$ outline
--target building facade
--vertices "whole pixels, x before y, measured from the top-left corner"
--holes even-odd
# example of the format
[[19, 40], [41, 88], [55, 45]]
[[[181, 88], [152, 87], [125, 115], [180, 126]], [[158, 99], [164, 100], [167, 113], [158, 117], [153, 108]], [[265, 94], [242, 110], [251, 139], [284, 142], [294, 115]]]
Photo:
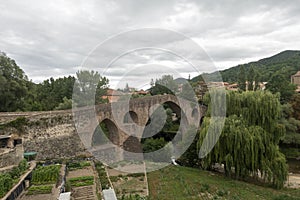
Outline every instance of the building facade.
[[296, 74], [291, 76], [291, 81], [292, 83], [298, 85], [296, 86], [300, 86], [300, 72], [299, 70]]

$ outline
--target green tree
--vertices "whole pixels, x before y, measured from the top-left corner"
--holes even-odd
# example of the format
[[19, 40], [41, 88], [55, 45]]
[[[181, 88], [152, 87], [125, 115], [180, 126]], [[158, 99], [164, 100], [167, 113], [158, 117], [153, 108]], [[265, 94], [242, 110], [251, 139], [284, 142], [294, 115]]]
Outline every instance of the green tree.
[[248, 73], [248, 90], [250, 91], [254, 91], [259, 89], [259, 78], [260, 80], [259, 74], [256, 69], [255, 69], [253, 65], [251, 65]]
[[[41, 109], [42, 110], [52, 110], [58, 107], [60, 103], [64, 103], [64, 96], [68, 99], [72, 99], [73, 88], [74, 86], [75, 81], [75, 77], [71, 76], [67, 76], [69, 77], [66, 77], [55, 79], [51, 77], [51, 78], [44, 81], [36, 86], [36, 88], [32, 98]], [[36, 97], [34, 94], [35, 93]]]
[[282, 117], [280, 121], [285, 127], [286, 131], [285, 137], [283, 139], [282, 143], [286, 146], [293, 147], [294, 145], [297, 149], [298, 146], [300, 146], [300, 132], [299, 134], [300, 126], [300, 121], [294, 118], [293, 116], [294, 112], [293, 108], [291, 104], [287, 103], [287, 104], [282, 105]]
[[62, 110], [71, 109], [72, 107], [72, 99], [67, 99], [69, 98], [65, 97], [64, 96], [63, 101], [64, 102], [60, 103], [59, 104], [56, 108], [55, 106], [55, 110]]
[[150, 88], [150, 91], [151, 95], [166, 94], [172, 94], [174, 95], [178, 90], [178, 86], [174, 79], [172, 75], [163, 75], [161, 78], [156, 80], [154, 86]]
[[290, 102], [293, 110], [293, 113], [292, 114], [295, 119], [300, 120], [300, 94], [298, 93], [294, 95], [293, 96]]
[[0, 86], [1, 84], [0, 91], [0, 111], [12, 111], [23, 110], [24, 98], [26, 96], [27, 92], [26, 82], [28, 82], [28, 81], [27, 77], [22, 69], [18, 66], [14, 60], [10, 58], [4, 53], [0, 52]]
[[81, 106], [90, 106], [106, 100], [102, 99], [102, 95], [106, 94], [106, 91], [108, 87], [108, 80], [106, 77], [102, 77], [98, 72], [93, 71], [81, 70], [83, 71], [78, 71], [76, 74], [76, 81], [74, 85], [73, 96], [73, 100], [76, 105], [80, 107]]
[[[227, 102], [227, 115], [224, 128], [218, 141], [210, 153], [204, 158], [202, 163], [204, 168], [210, 169], [214, 163], [220, 163], [224, 164], [225, 174], [236, 178], [245, 178], [251, 176], [258, 178], [259, 171], [265, 181], [272, 184], [277, 188], [282, 188], [287, 176], [287, 165], [284, 155], [279, 151], [278, 144], [283, 137], [285, 132], [285, 125], [278, 123], [281, 116], [281, 107], [278, 95], [274, 95], [269, 92], [262, 91], [238, 93], [230, 91], [226, 94]], [[202, 125], [199, 142], [201, 146], [206, 135], [209, 126], [215, 124], [210, 124], [210, 108], [208, 108], [208, 112]]]
[[184, 153], [178, 160], [180, 164], [181, 165], [191, 167], [200, 167], [201, 165], [201, 160], [198, 155], [198, 150], [197, 146], [199, 138], [199, 137], [195, 136], [197, 137], [191, 138], [193, 137], [196, 130], [195, 131], [195, 127], [190, 127], [186, 133], [185, 132], [184, 137], [189, 137], [188, 139], [186, 138], [184, 140], [183, 139], [181, 144], [183, 148], [189, 145], [189, 142], [188, 144], [186, 143], [192, 140], [194, 140], [193, 141], [188, 148]]
[[286, 73], [286, 68], [283, 68], [279, 71], [278, 71], [272, 75], [265, 88], [275, 94], [276, 92], [280, 93], [280, 102], [284, 104], [285, 103], [289, 102], [294, 94], [295, 94], [296, 86], [286, 79], [286, 78], [288, 75]]
[[238, 86], [241, 91], [246, 91], [246, 83], [247, 79], [244, 66], [242, 66], [244, 65], [240, 66], [238, 77]]

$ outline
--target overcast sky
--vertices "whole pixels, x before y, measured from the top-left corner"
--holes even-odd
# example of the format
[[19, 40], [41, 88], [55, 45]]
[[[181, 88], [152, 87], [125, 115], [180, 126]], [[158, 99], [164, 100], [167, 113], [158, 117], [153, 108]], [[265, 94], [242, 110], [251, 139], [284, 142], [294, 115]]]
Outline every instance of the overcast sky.
[[[141, 88], [153, 78], [157, 78], [163, 74], [171, 73], [176, 77], [182, 77], [187, 78], [189, 73], [193, 77], [198, 73], [215, 70], [204, 53], [212, 60], [214, 65], [220, 70], [273, 55], [284, 50], [298, 50], [300, 43], [300, 1], [286, 1], [282, 0], [274, 1], [241, 1], [237, 0], [221, 1], [204, 0], [200, 1], [176, 1], [122, 0], [118, 1], [84, 0], [71, 0], [67, 1], [57, 0], [46, 1], [36, 0], [12, 0], [6, 1], [2, 0], [0, 4], [0, 50], [4, 52], [16, 62], [35, 83], [51, 77], [59, 77], [67, 75], [74, 75], [76, 71], [83, 68], [85, 63], [89, 63], [88, 69], [95, 69], [109, 78], [111, 87], [123, 87], [126, 81], [131, 86]], [[119, 33], [144, 28], [150, 28], [167, 29], [178, 33], [178, 37], [163, 31], [138, 32], [136, 35], [114, 36]], [[204, 52], [200, 53], [190, 45], [185, 44], [187, 40], [191, 40], [203, 48]], [[104, 49], [101, 44], [110, 37], [117, 38], [114, 42], [107, 42]], [[144, 49], [150, 46], [158, 49]], [[196, 68], [192, 66], [190, 62], [197, 64]], [[110, 66], [98, 66], [110, 63]]]

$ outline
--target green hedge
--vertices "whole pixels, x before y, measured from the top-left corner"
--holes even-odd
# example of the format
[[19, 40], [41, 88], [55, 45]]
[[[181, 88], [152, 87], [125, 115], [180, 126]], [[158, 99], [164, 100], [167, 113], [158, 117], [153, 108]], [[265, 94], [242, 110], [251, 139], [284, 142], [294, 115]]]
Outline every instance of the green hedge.
[[28, 165], [26, 160], [25, 159], [21, 161], [18, 166], [13, 168], [13, 169], [8, 172], [4, 173], [0, 173], [0, 198], [1, 198], [11, 189], [13, 185], [28, 168]]

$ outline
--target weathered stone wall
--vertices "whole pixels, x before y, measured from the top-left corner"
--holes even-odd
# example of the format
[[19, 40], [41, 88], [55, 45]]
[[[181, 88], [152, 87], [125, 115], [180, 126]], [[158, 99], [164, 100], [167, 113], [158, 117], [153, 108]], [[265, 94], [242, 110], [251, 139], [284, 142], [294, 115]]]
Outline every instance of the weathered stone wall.
[[33, 117], [28, 118], [29, 120], [28, 124], [25, 128], [23, 139], [23, 143], [25, 152], [34, 151], [38, 152], [37, 159], [41, 159], [66, 158], [73, 157], [84, 154], [85, 150], [83, 145], [76, 131], [72, 118], [71, 112], [67, 112], [65, 113], [40, 115]]
[[6, 167], [14, 165], [18, 165], [19, 163], [23, 158], [23, 154], [22, 145], [18, 145], [13, 149], [6, 149], [5, 151], [0, 154], [0, 168]]

